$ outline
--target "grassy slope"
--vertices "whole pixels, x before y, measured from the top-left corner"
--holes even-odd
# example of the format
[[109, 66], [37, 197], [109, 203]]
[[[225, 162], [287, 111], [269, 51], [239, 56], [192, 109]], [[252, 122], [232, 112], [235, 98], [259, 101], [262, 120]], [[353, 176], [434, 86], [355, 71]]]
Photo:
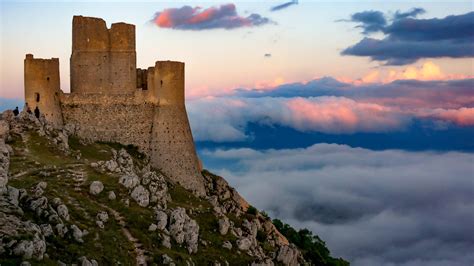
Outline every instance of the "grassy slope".
[[[98, 211], [105, 210], [101, 205], [105, 205], [117, 211], [124, 217], [130, 232], [143, 244], [143, 248], [149, 252], [148, 256], [158, 263], [162, 254], [169, 254], [177, 263], [183, 262], [190, 257], [186, 250], [173, 243], [172, 251], [160, 245], [159, 232], [148, 232], [148, 227], [154, 220], [153, 209], [139, 207], [131, 198], [129, 207], [125, 206], [119, 199], [129, 198], [127, 190], [118, 183], [118, 176], [100, 173], [89, 166], [91, 162], [110, 159], [111, 155], [111, 148], [121, 148], [120, 144], [98, 143], [87, 145], [80, 144], [76, 139], [70, 139], [70, 145], [72, 149], [81, 151], [82, 158], [78, 160], [73, 156], [68, 156], [60, 152], [45, 139], [34, 133], [29, 133], [23, 142], [20, 136], [13, 136], [13, 141], [9, 143], [15, 150], [14, 154], [11, 158], [10, 177], [22, 173], [19, 177], [10, 179], [9, 185], [19, 188], [29, 189], [41, 181], [46, 181], [48, 185], [44, 195], [50, 200], [58, 196], [68, 206], [71, 217], [71, 222], [88, 231], [88, 235], [84, 237], [84, 243], [80, 244], [70, 239], [52, 238], [48, 239], [47, 249], [48, 258], [41, 262], [30, 262], [40, 265], [56, 265], [56, 261], [60, 260], [67, 263], [73, 263], [81, 256], [95, 259], [102, 265], [116, 264], [118, 261], [125, 265], [134, 264], [135, 260], [132, 244], [125, 238], [120, 226], [109, 212], [109, 220], [104, 229], [99, 229], [95, 223], [95, 217]], [[235, 247], [235, 237], [230, 234], [222, 237], [217, 231], [217, 219], [212, 213], [212, 209], [209, 203], [194, 196], [179, 186], [174, 186], [169, 190], [173, 201], [169, 204], [169, 208], [182, 207], [193, 210], [191, 217], [197, 221], [200, 227], [200, 238], [208, 242], [207, 246], [200, 245], [198, 253], [192, 256], [192, 260], [199, 265], [219, 261], [227, 260], [233, 265], [242, 265], [250, 263], [252, 259], [248, 256], [221, 248], [223, 241], [230, 240]], [[95, 180], [99, 180], [103, 182], [105, 189], [99, 196], [93, 196], [88, 193], [89, 184]], [[87, 177], [80, 191], [74, 190], [75, 182], [69, 171], [83, 172]], [[0, 258], [0, 265], [18, 264], [21, 260], [13, 258]], [[134, 157], [134, 162], [141, 165], [143, 157], [129, 146], [129, 151]], [[25, 217], [33, 220], [38, 224], [45, 223], [29, 211], [25, 209]], [[114, 191], [117, 196], [117, 200], [113, 201], [108, 200], [107, 195], [108, 191]]]

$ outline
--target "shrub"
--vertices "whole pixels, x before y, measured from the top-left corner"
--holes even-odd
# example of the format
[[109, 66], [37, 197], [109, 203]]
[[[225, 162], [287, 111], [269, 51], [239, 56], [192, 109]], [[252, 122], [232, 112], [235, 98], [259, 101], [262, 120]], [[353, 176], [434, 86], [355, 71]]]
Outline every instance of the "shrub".
[[254, 207], [250, 205], [247, 210], [247, 214], [256, 215], [257, 213], [257, 209]]
[[323, 241], [317, 235], [313, 235], [312, 232], [307, 229], [301, 229], [297, 231], [289, 225], [284, 223], [278, 219], [274, 219], [273, 222], [278, 231], [282, 233], [288, 240], [290, 242], [296, 245], [300, 249], [302, 253], [304, 258], [312, 264], [319, 265], [342, 266], [347, 266], [350, 264], [341, 258], [334, 258], [330, 256], [330, 252]]

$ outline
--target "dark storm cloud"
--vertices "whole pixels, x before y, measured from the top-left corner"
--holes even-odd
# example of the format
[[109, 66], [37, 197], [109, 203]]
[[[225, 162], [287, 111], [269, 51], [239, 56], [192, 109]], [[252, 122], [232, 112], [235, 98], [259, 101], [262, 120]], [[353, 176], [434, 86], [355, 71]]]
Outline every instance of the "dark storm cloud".
[[351, 261], [353, 265], [471, 265], [474, 261], [474, 232], [472, 228], [474, 221], [474, 188], [471, 175], [474, 171], [474, 154], [456, 153], [407, 152], [394, 150], [374, 151], [340, 145], [319, 144], [303, 149], [257, 151], [249, 149], [220, 150], [202, 153], [205, 162], [211, 159], [215, 162], [210, 167], [224, 176], [255, 206], [298, 227], [306, 227], [323, 238], [335, 256], [341, 256]]
[[230, 3], [215, 7], [204, 9], [197, 7], [184, 6], [180, 8], [169, 8], [156, 13], [155, 14], [152, 20], [155, 25], [162, 28], [170, 28], [180, 30], [195, 30], [224, 29], [234, 29], [244, 27], [253, 27], [273, 23], [270, 19], [261, 16], [261, 15], [253, 13], [245, 17], [238, 15], [234, 4]]
[[285, 9], [293, 5], [297, 5], [298, 4], [298, 0], [292, 0], [292, 1], [275, 6], [270, 9], [270, 11], [275, 12], [273, 11], [278, 11], [284, 9]]
[[[412, 11], [404, 13], [397, 12], [392, 23], [388, 25], [385, 22], [383, 14], [372, 11], [368, 11], [357, 13], [352, 16], [350, 21], [360, 22], [365, 34], [373, 32], [383, 32], [386, 38], [380, 39], [370, 38], [366, 37], [356, 44], [345, 49], [340, 53], [344, 55], [363, 56], [368, 57], [375, 61], [381, 61], [388, 65], [403, 65], [412, 63], [422, 58], [438, 58], [442, 57], [459, 58], [474, 57], [474, 12], [467, 13], [462, 15], [453, 15], [440, 19], [436, 18], [430, 19], [417, 19], [411, 17], [421, 13], [422, 9], [413, 9]], [[354, 15], [360, 18], [354, 20]]]

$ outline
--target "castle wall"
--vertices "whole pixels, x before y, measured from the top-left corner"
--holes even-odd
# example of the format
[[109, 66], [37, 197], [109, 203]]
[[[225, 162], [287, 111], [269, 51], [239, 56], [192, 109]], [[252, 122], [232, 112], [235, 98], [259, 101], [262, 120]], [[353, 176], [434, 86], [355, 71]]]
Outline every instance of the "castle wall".
[[205, 194], [204, 182], [203, 182], [199, 167], [199, 161], [195, 151], [195, 147], [184, 103], [184, 63], [169, 61], [159, 61], [155, 64], [153, 77], [154, 81], [153, 89], [156, 91], [160, 106], [154, 117], [153, 124], [151, 150], [150, 149], [151, 162], [153, 166], [160, 169], [174, 180], [182, 185], [186, 188], [194, 191], [198, 194]]
[[61, 126], [63, 122], [62, 115], [59, 102], [61, 94], [60, 85], [59, 66], [59, 62], [58, 58], [46, 59], [36, 59], [29, 53], [24, 60], [24, 77], [25, 101], [33, 112], [36, 107], [38, 107], [41, 114], [45, 115], [46, 120], [56, 127]]
[[70, 59], [71, 93], [81, 93], [90, 94], [94, 93], [111, 94], [130, 94], [134, 92], [136, 88], [136, 63], [135, 40], [135, 26], [130, 24], [120, 23], [112, 24], [111, 30], [107, 28], [104, 20], [97, 18], [74, 16], [73, 23], [72, 53]]
[[61, 102], [65, 125], [72, 125], [75, 130], [74, 134], [82, 138], [93, 141], [118, 142], [125, 145], [131, 144], [137, 146], [142, 152], [149, 153], [149, 148], [156, 104], [136, 100], [135, 96], [121, 95], [87, 95], [65, 94]]

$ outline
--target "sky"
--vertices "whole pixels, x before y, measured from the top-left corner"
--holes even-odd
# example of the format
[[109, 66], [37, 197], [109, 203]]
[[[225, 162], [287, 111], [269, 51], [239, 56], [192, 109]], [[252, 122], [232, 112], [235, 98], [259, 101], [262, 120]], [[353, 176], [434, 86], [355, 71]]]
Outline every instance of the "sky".
[[144, 69], [158, 60], [178, 60], [186, 63], [186, 105], [198, 153], [206, 168], [223, 176], [254, 206], [299, 228], [306, 227], [325, 240], [333, 255], [341, 256], [356, 265], [473, 265], [474, 235], [474, 86], [474, 13], [472, 1], [242, 1], [99, 2], [24, 2], [2, 1], [0, 5], [1, 21], [0, 110], [22, 105], [23, 89], [23, 58], [28, 52], [43, 58], [60, 57], [61, 89], [69, 91], [69, 58], [71, 51], [71, 24], [73, 14], [105, 18], [107, 24], [123, 21], [136, 25], [137, 66]]

